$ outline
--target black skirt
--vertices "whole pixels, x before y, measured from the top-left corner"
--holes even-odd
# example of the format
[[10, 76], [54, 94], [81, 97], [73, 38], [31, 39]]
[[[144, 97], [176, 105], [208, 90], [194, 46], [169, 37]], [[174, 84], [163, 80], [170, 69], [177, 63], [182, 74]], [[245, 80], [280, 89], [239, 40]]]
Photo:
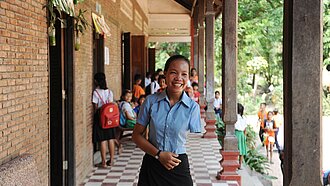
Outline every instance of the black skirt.
[[93, 143], [101, 142], [104, 141], [112, 139], [115, 139], [115, 128], [105, 129], [102, 128], [100, 124], [99, 118], [99, 110], [94, 114], [93, 131]]
[[193, 184], [190, 172], [188, 157], [186, 154], [183, 154], [179, 155], [178, 159], [180, 159], [181, 163], [173, 169], [171, 170], [167, 170], [160, 162], [160, 161], [148, 154], [145, 154], [142, 164], [139, 176], [138, 186], [192, 186]]

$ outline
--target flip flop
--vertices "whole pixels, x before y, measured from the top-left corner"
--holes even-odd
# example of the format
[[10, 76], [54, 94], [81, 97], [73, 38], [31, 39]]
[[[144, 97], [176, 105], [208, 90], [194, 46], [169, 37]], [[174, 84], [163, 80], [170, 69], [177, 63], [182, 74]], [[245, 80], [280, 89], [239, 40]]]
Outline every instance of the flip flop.
[[107, 164], [103, 164], [102, 162], [99, 163], [94, 166], [102, 168], [107, 168]]
[[107, 166], [111, 166], [111, 160], [108, 160], [106, 163]]

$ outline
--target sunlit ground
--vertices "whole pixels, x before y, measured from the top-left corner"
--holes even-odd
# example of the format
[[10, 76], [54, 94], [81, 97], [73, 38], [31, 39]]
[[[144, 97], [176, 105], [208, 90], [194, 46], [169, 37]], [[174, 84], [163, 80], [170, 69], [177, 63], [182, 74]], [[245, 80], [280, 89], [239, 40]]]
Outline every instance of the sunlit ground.
[[330, 151], [329, 144], [326, 144], [326, 142], [330, 143], [330, 135], [328, 134], [326, 134], [330, 132], [330, 116], [324, 116], [323, 119], [322, 131], [323, 133], [322, 137], [323, 143], [323, 170], [330, 170]]

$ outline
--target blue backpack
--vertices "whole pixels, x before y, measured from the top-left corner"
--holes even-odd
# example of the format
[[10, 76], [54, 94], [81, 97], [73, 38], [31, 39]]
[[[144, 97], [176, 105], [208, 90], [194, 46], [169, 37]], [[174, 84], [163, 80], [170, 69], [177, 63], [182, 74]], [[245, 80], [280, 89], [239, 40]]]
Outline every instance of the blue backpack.
[[121, 127], [125, 127], [126, 123], [126, 119], [125, 114], [124, 112], [123, 114], [122, 107], [124, 103], [124, 101], [122, 101], [119, 106], [120, 114], [120, 125]]

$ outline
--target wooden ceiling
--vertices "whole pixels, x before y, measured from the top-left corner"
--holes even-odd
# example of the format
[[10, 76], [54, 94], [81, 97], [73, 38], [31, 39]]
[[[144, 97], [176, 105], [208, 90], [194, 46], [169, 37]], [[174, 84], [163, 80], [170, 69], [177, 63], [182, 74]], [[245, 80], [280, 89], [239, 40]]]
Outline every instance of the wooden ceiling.
[[[149, 25], [148, 23], [149, 30], [148, 34], [150, 43], [155, 41], [164, 42], [191, 42], [191, 27], [193, 12], [196, 6], [198, 6], [198, 0], [147, 0], [148, 7], [148, 11]], [[215, 10], [217, 15], [219, 15], [221, 10], [222, 0], [215, 0], [214, 5]]]

